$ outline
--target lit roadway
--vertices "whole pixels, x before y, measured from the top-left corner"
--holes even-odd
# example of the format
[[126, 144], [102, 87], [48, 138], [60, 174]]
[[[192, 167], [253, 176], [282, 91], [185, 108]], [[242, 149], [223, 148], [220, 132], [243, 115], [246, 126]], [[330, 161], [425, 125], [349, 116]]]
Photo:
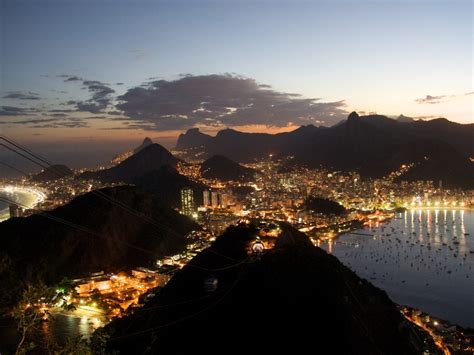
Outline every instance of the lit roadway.
[[447, 346], [444, 343], [442, 338], [434, 333], [431, 329], [426, 326], [417, 316], [410, 317], [404, 312], [402, 312], [406, 319], [415, 324], [427, 332], [432, 338], [437, 346], [442, 350], [445, 355], [450, 355], [451, 353]]

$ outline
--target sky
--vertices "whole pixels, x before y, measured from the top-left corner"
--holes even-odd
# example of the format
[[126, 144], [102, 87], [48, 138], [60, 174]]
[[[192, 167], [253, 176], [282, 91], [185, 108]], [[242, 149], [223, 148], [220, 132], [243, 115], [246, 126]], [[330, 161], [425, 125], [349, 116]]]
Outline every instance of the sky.
[[228, 127], [246, 131], [273, 132], [288, 131], [302, 124], [333, 125], [355, 110], [361, 114], [376, 113], [395, 117], [402, 115], [425, 119], [444, 117], [460, 123], [473, 123], [473, 1], [355, 1], [243, 1], [48, 0], [0, 0], [0, 133], [34, 146], [49, 147], [49, 153], [67, 144], [74, 145], [65, 150], [98, 147], [110, 156], [113, 144], [117, 147], [133, 146], [147, 135], [171, 147], [179, 133], [195, 126], [209, 133]]

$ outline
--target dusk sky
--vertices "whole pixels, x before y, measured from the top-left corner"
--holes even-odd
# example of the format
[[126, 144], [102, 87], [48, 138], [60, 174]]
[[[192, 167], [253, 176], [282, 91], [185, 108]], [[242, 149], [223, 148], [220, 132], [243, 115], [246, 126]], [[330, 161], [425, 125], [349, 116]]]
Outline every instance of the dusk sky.
[[0, 132], [26, 143], [91, 142], [137, 142], [147, 135], [172, 146], [178, 133], [192, 127], [199, 127], [208, 132], [228, 127], [249, 131], [286, 131], [303, 124], [332, 125], [343, 119], [353, 110], [363, 113], [375, 112], [395, 117], [399, 115], [421, 118], [443, 117], [462, 123], [473, 122], [473, 37], [473, 1], [157, 1], [89, 1], [1, 0], [1, 85]]

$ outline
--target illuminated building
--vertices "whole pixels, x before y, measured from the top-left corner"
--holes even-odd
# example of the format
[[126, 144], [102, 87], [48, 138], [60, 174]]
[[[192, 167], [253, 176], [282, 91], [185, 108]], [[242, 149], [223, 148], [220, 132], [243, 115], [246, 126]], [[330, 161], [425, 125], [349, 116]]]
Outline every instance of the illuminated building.
[[16, 217], [21, 217], [22, 215], [22, 208], [15, 204], [10, 204], [9, 209], [10, 216], [11, 218]]
[[181, 211], [184, 215], [188, 216], [192, 216], [194, 212], [194, 194], [192, 189], [188, 187], [181, 189]]
[[227, 207], [229, 204], [229, 195], [224, 193], [220, 195], [220, 200], [221, 204], [220, 202], [222, 208], [227, 208]]
[[219, 204], [218, 196], [218, 192], [216, 191], [212, 191], [211, 194], [211, 205], [213, 208], [217, 208]]
[[206, 190], [203, 191], [203, 206], [209, 206], [210, 204], [210, 191], [206, 189]]

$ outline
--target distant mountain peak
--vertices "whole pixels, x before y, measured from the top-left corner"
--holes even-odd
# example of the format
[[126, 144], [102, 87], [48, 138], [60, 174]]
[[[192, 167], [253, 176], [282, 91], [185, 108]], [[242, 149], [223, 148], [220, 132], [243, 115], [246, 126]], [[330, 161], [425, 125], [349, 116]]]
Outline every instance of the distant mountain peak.
[[255, 173], [256, 172], [252, 169], [247, 168], [241, 165], [222, 155], [215, 155], [203, 162], [200, 170], [203, 177], [208, 178], [221, 180], [226, 181], [230, 180], [235, 181], [248, 181], [252, 179]]
[[81, 175], [82, 178], [89, 178], [112, 182], [113, 181], [129, 182], [134, 178], [153, 170], [159, 169], [161, 166], [166, 165], [176, 166], [179, 160], [172, 155], [166, 148], [161, 145], [156, 143], [152, 143], [127, 158], [117, 165], [109, 169], [93, 172], [86, 172]]
[[33, 180], [38, 181], [45, 181], [56, 180], [65, 177], [73, 175], [73, 171], [68, 167], [66, 165], [58, 164], [54, 164], [56, 165], [51, 165], [47, 167], [39, 173], [33, 176]]
[[164, 154], [167, 156], [172, 156], [170, 152], [163, 146], [157, 143], [153, 143], [143, 148], [138, 152], [134, 155], [140, 156], [138, 155], [144, 155], [155, 154], [159, 153]]
[[182, 150], [199, 147], [203, 145], [212, 137], [199, 131], [199, 128], [189, 128], [184, 134], [180, 134], [178, 138], [176, 147], [178, 150]]
[[349, 121], [353, 121], [359, 119], [360, 117], [357, 112], [354, 111], [350, 113], [347, 120]]
[[402, 114], [396, 119], [399, 122], [406, 123], [410, 123], [415, 121], [415, 119], [411, 117], [405, 116]]
[[135, 154], [148, 146], [152, 145], [153, 143], [153, 141], [148, 137], [146, 137], [143, 141], [141, 145], [137, 147], [133, 150], [133, 154]]

